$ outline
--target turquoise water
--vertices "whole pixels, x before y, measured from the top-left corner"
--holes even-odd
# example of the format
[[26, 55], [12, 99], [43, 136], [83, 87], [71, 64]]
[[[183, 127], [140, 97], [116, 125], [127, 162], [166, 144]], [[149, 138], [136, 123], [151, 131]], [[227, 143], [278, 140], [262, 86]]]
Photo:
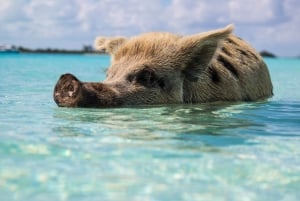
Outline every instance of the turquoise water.
[[108, 56], [73, 55], [0, 54], [0, 61], [0, 195], [1, 201], [14, 200], [168, 200], [300, 200], [300, 80], [300, 59], [267, 59], [273, 82], [275, 96], [266, 102], [231, 104], [212, 104], [178, 105], [136, 108], [104, 109], [80, 109], [58, 108], [52, 98], [53, 87], [61, 74], [71, 72], [83, 81], [99, 81], [104, 79], [104, 72], [109, 63]]

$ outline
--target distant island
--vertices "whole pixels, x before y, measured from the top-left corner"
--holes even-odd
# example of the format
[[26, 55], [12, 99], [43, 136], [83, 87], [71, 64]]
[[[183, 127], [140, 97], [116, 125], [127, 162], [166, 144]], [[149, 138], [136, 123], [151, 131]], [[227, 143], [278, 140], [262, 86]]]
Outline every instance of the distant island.
[[262, 57], [275, 58], [276, 58], [278, 57], [274, 54], [270, 52], [263, 50], [265, 51], [261, 51], [260, 54]]
[[44, 49], [38, 48], [40, 49], [33, 49], [21, 47], [18, 48], [18, 51], [21, 53], [39, 53], [56, 54], [100, 54], [100, 52], [95, 51], [91, 46], [85, 45], [87, 46], [82, 46], [84, 47], [80, 50], [70, 50], [66, 49], [48, 48]]
[[0, 45], [0, 53], [36, 53], [55, 54], [104, 54], [104, 52], [95, 51], [92, 46], [86, 45], [85, 44], [81, 50], [71, 50], [65, 49], [51, 48], [41, 49], [43, 48], [33, 49], [21, 46], [18, 47], [13, 45]]

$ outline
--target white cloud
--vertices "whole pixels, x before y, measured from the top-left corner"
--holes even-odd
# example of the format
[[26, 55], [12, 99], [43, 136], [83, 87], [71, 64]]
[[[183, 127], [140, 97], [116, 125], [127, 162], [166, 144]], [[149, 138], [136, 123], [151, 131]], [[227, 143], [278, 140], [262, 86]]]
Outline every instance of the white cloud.
[[[212, 0], [204, 0], [200, 1], [188, 0], [154, 0], [150, 1], [130, 0], [126, 1], [118, 0], [77, 0], [73, 1], [65, 0], [53, 0], [49, 1], [31, 0], [0, 0], [0, 21], [1, 25], [0, 40], [0, 44], [7, 41], [11, 43], [45, 47], [50, 46], [56, 46], [70, 48], [80, 48], [82, 44], [88, 43], [92, 43], [96, 35], [134, 35], [141, 32], [154, 31], [170, 31], [185, 34], [194, 33], [224, 26], [230, 23], [236, 23], [236, 33], [248, 40], [259, 49], [266, 49], [273, 50], [281, 54], [298, 54], [300, 43], [298, 35], [300, 31], [300, 19], [298, 13], [300, 13], [300, 2], [297, 0], [263, 0], [255, 2], [251, 0], [230, 0], [226, 1]], [[285, 47], [285, 51], [279, 47]]]
[[298, 46], [299, 48], [300, 40], [300, 35], [299, 37], [300, 29], [300, 16], [298, 15], [300, 12], [300, 8], [299, 1], [297, 0], [286, 0], [283, 6], [284, 9], [286, 14], [287, 20], [279, 25], [278, 27], [279, 28], [274, 30], [274, 32], [278, 32], [277, 37], [277, 39], [282, 41], [284, 43], [290, 43], [290, 42], [298, 44], [297, 48]]
[[206, 2], [200, 1], [196, 1], [190, 0], [186, 1], [174, 0], [171, 4], [167, 9], [167, 13], [166, 18], [168, 15], [168, 20], [166, 23], [170, 28], [176, 30], [176, 31], [185, 30], [187, 27], [195, 25], [195, 23], [199, 24], [200, 23], [204, 23], [205, 21], [205, 16], [206, 12], [205, 12], [207, 4], [204, 3]]
[[72, 33], [72, 29], [76, 29], [76, 25], [77, 23], [76, 18], [78, 7], [69, 3], [70, 2], [65, 0], [63, 1], [43, 1], [33, 0], [28, 4], [24, 7], [26, 17], [30, 20], [30, 24], [31, 28], [30, 33], [31, 34], [40, 38], [40, 37], [51, 38], [62, 37]]
[[235, 22], [250, 23], [257, 23], [266, 22], [273, 19], [274, 17], [274, 13], [272, 8], [273, 2], [272, 0], [262, 0], [255, 2], [252, 0], [242, 0], [244, 1], [236, 0], [233, 0], [229, 1], [229, 19], [235, 21]]
[[116, 34], [129, 34], [135, 31], [137, 32], [146, 31], [159, 25], [160, 17], [162, 14], [162, 8], [159, 0], [147, 1], [130, 0], [128, 1], [113, 0], [109, 1], [108, 0], [99, 2], [87, 1], [82, 1], [78, 0], [77, 3], [79, 6], [79, 12], [78, 19], [80, 20], [81, 26], [85, 31], [90, 31], [95, 32], [95, 30], [100, 31], [105, 33]]
[[0, 19], [5, 19], [5, 18], [8, 14], [9, 13], [5, 12], [11, 8], [11, 1], [3, 1], [2, 3], [1, 1], [0, 8]]
[[[236, 6], [231, 12], [233, 14], [235, 9], [240, 10], [240, 12], [236, 17], [236, 21], [238, 25], [237, 30], [240, 34], [249, 40], [256, 48], [260, 50], [265, 49], [272, 51], [279, 55], [288, 56], [300, 54], [300, 49], [298, 48], [300, 44], [300, 39], [299, 35], [300, 29], [300, 18], [298, 14], [296, 14], [300, 12], [300, 2], [296, 0], [268, 0], [264, 0], [258, 6], [257, 2], [252, 8], [254, 9], [247, 11], [242, 9], [242, 4]], [[249, 7], [245, 6], [245, 10]], [[235, 4], [237, 1], [235, 0]]]

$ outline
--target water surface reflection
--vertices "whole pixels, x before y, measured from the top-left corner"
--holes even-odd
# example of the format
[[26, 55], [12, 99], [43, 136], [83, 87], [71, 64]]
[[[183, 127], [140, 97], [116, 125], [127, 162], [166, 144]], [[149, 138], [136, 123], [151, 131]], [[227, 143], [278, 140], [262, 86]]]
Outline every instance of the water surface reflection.
[[80, 109], [58, 108], [54, 111], [54, 116], [58, 121], [65, 122], [52, 129], [56, 132], [65, 137], [70, 136], [96, 136], [100, 138], [126, 142], [126, 140], [138, 142], [145, 144], [151, 141], [156, 141], [157, 145], [162, 144], [180, 144], [180, 148], [195, 148], [199, 149], [199, 147], [212, 150], [217, 147], [227, 146], [239, 144], [252, 144], [253, 142], [248, 141], [249, 137], [246, 132], [252, 129], [261, 129], [264, 125], [243, 115], [246, 111], [253, 110], [257, 110], [264, 105], [264, 103], [248, 104], [233, 104], [215, 103], [213, 104], [181, 105], [176, 105], [152, 107], [126, 108], [108, 109]]

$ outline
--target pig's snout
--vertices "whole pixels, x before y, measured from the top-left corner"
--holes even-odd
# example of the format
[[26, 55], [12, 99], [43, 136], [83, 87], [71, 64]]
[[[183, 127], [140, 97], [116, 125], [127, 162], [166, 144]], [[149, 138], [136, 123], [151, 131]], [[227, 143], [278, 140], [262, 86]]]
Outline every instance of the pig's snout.
[[60, 78], [55, 86], [53, 96], [54, 96], [54, 100], [58, 106], [67, 107], [77, 107], [80, 100], [82, 85], [82, 84], [76, 77], [71, 74], [65, 74], [60, 77]]
[[111, 87], [99, 82], [100, 83], [92, 82], [82, 82], [75, 77], [74, 75], [70, 74], [65, 74], [60, 77], [54, 89], [53, 95], [54, 99], [58, 106], [65, 107], [93, 107], [97, 108], [102, 107], [113, 107], [121, 105], [121, 101], [117, 98], [116, 93]]

